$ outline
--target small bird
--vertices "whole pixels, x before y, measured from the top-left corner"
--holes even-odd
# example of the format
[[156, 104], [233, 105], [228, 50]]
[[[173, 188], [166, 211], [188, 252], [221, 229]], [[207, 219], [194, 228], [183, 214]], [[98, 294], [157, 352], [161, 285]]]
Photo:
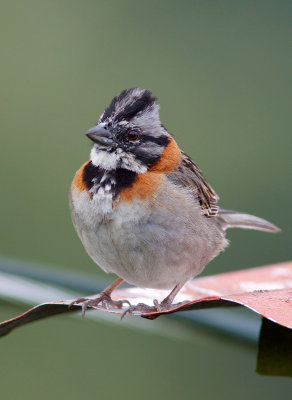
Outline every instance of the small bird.
[[[229, 244], [225, 236], [226, 229], [235, 227], [273, 232], [281, 231], [276, 226], [260, 218], [240, 212], [221, 209], [217, 204], [218, 196], [205, 179], [197, 166], [178, 146], [173, 137], [161, 123], [159, 115], [159, 105], [150, 91], [138, 88], [131, 88], [123, 91], [113, 99], [100, 117], [97, 124], [86, 132], [87, 137], [93, 142], [89, 161], [85, 162], [75, 174], [70, 191], [70, 204], [73, 223], [79, 237], [87, 253], [105, 272], [114, 273], [119, 277], [115, 282], [93, 298], [79, 298], [70, 304], [81, 304], [83, 316], [87, 307], [102, 304], [106, 307], [122, 308], [124, 304], [128, 304], [127, 313], [169, 309], [172, 305], [175, 297], [186, 282], [201, 273], [207, 264]], [[161, 302], [154, 300], [153, 308], [145, 304], [132, 305], [126, 300], [115, 301], [111, 297], [111, 292], [124, 281], [142, 288], [169, 289], [171, 293]]]

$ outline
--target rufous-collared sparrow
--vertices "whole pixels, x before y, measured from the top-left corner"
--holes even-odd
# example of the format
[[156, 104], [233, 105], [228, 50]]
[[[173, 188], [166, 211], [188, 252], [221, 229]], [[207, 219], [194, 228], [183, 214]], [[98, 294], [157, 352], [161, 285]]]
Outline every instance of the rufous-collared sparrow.
[[[265, 220], [243, 213], [221, 209], [217, 204], [218, 197], [194, 162], [180, 150], [173, 137], [161, 123], [159, 116], [159, 106], [150, 91], [134, 88], [123, 91], [113, 99], [99, 119], [98, 123], [85, 134], [94, 142], [89, 159], [76, 173], [70, 190], [70, 202], [73, 224], [89, 256], [106, 272], [113, 272], [120, 278], [93, 299], [80, 298], [70, 304], [82, 303], [83, 313], [87, 306], [102, 303], [106, 306], [122, 307], [124, 302], [129, 304], [128, 312], [145, 311], [169, 308], [178, 292], [186, 282], [200, 273], [210, 261], [222, 251], [229, 243], [224, 234], [227, 228], [237, 227], [278, 233], [278, 228]], [[142, 288], [171, 289], [170, 294], [159, 304], [155, 300], [153, 308], [146, 305], [131, 306], [127, 300], [115, 301], [111, 299], [111, 292], [124, 281]]]

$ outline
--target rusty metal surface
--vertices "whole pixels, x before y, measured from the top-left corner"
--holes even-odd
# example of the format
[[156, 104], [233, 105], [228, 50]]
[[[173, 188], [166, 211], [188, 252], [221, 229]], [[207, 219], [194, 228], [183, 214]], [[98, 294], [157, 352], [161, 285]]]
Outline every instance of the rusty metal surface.
[[[176, 298], [177, 303], [186, 302], [168, 311], [143, 314], [144, 317], [155, 317], [166, 313], [186, 310], [225, 305], [230, 302], [235, 304], [242, 305], [275, 322], [287, 327], [292, 328], [292, 262], [286, 262], [273, 265], [226, 273], [205, 277], [195, 279], [186, 284]], [[134, 305], [140, 302], [152, 305], [155, 297], [159, 302], [167, 295], [167, 291], [162, 291], [147, 289], [132, 288], [116, 290], [114, 298], [128, 298]]]
[[[145, 318], [154, 319], [161, 315], [182, 311], [231, 305], [242, 305], [270, 320], [288, 328], [292, 328], [292, 261], [274, 265], [226, 273], [207, 277], [197, 278], [185, 285], [176, 298], [177, 304], [167, 311], [157, 311], [144, 314], [134, 313]], [[5, 335], [13, 329], [27, 323], [56, 314], [67, 312], [71, 300], [41, 304], [16, 317], [0, 324], [0, 336]], [[167, 295], [167, 291], [135, 288], [127, 288], [114, 291], [113, 299], [129, 299], [132, 304], [145, 303], [152, 306], [154, 299], [161, 300]], [[95, 308], [105, 311], [122, 314], [125, 309], [106, 309], [101, 306]], [[81, 310], [79, 305], [72, 307], [71, 311]]]

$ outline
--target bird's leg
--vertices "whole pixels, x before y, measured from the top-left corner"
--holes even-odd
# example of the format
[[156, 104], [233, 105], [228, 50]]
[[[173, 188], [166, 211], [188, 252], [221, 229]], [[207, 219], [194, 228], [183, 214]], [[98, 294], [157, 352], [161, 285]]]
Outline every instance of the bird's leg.
[[99, 294], [95, 297], [90, 299], [81, 297], [76, 300], [75, 300], [69, 304], [69, 308], [74, 305], [77, 304], [82, 304], [82, 315], [84, 318], [85, 312], [88, 306], [96, 306], [100, 303], [102, 303], [103, 307], [107, 308], [110, 306], [120, 309], [122, 308], [124, 303], [129, 304], [127, 305], [131, 306], [130, 302], [127, 300], [120, 300], [116, 301], [111, 298], [111, 293], [123, 282], [123, 278], [119, 278], [106, 288]]
[[174, 288], [165, 299], [160, 302], [159, 304], [157, 300], [154, 300], [154, 306], [156, 307], [157, 311], [161, 311], [168, 310], [171, 306], [175, 297], [182, 288], [185, 285], [186, 281], [182, 281], [174, 287]]
[[171, 309], [172, 308], [172, 304], [174, 299], [178, 293], [182, 288], [185, 285], [186, 281], [182, 281], [182, 282], [176, 285], [166, 298], [159, 303], [155, 298], [154, 302], [153, 300], [154, 306], [150, 306], [143, 303], [140, 303], [136, 305], [130, 306], [125, 310], [121, 317], [123, 320], [123, 318], [126, 314], [135, 312], [144, 313], [148, 313], [158, 311], [166, 311]]

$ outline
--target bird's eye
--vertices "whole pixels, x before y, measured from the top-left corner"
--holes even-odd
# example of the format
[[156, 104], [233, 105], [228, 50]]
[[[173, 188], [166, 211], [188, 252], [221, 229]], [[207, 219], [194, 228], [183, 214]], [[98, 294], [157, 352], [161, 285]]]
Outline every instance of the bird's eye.
[[139, 136], [139, 134], [135, 131], [129, 131], [127, 134], [128, 140], [133, 141], [137, 140]]

